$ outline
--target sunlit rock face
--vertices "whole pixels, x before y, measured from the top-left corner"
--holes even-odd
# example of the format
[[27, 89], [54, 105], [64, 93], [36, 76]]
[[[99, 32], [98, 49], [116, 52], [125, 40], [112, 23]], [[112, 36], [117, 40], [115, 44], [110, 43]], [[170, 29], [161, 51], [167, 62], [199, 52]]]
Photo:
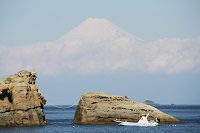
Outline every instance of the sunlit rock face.
[[13, 75], [7, 77], [1, 80], [0, 81], [0, 126], [22, 126], [41, 125], [45, 125], [49, 123], [45, 120], [45, 116], [43, 111], [43, 107], [46, 103], [45, 99], [41, 94], [39, 90], [37, 85], [35, 85], [36, 76], [36, 72], [30, 72], [26, 70], [22, 70]]
[[182, 123], [182, 122], [175, 118], [167, 114], [160, 111], [152, 106], [141, 103], [135, 102], [131, 100], [124, 97], [120, 96], [111, 95], [100, 92], [88, 92], [83, 95], [80, 100], [77, 107], [74, 118], [74, 123], [83, 124], [114, 124], [113, 120], [115, 119], [119, 119], [123, 121], [137, 122], [140, 118], [142, 114], [146, 114], [148, 113], [150, 114], [148, 118], [149, 121], [155, 120], [156, 118], [160, 119], [160, 124], [171, 124], [169, 123], [177, 124]]

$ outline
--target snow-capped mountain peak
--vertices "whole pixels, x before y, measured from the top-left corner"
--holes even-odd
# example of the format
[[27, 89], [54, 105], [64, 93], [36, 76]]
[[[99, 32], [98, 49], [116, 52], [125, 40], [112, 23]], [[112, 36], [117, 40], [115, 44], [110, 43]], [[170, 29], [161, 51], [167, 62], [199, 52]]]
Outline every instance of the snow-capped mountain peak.
[[73, 40], [78, 40], [85, 43], [102, 43], [114, 41], [121, 38], [127, 38], [135, 40], [139, 40], [138, 38], [133, 36], [117, 26], [106, 19], [89, 18], [82, 23], [59, 39], [56, 41], [59, 43], [63, 43], [68, 42], [68, 40], [72, 41]]

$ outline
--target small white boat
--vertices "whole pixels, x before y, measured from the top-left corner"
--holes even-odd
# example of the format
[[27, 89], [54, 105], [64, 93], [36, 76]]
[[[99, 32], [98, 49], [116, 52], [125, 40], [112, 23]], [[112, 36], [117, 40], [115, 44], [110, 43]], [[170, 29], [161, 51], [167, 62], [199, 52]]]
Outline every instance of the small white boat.
[[137, 123], [131, 122], [125, 122], [117, 120], [113, 120], [117, 123], [118, 123], [119, 126], [158, 126], [158, 122], [153, 122], [155, 121], [149, 122], [147, 118], [149, 116], [149, 112], [147, 115], [143, 114], [141, 118]]

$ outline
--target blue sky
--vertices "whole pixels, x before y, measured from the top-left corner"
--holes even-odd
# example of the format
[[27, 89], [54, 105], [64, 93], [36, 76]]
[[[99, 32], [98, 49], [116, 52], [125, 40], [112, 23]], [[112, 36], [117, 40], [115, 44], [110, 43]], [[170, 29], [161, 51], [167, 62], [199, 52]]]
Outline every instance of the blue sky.
[[98, 0], [94, 1], [90, 0], [61, 0], [57, 1], [53, 0], [21, 0], [17, 1], [7, 0], [1, 0], [0, 5], [0, 16], [1, 20], [0, 25], [0, 43], [10, 45], [12, 46], [16, 44], [19, 45], [32, 43], [54, 41], [72, 29], [83, 21], [90, 17], [101, 18], [106, 18], [127, 31], [145, 40], [155, 40], [160, 38], [171, 37], [186, 38], [199, 36], [200, 27], [199, 26], [200, 21], [199, 12], [199, 8], [200, 2], [197, 0], [167, 0], [169, 1], [161, 0], [142, 0], [138, 1], [132, 0], [121, 1], [109, 0]]
[[[20, 0], [16, 1], [10, 0], [0, 0], [0, 47], [1, 73], [1, 78], [7, 74], [11, 74], [17, 70], [24, 69], [29, 69], [38, 73], [37, 83], [42, 93], [50, 103], [61, 104], [71, 104], [79, 100], [81, 95], [88, 91], [103, 91], [112, 94], [127, 96], [132, 100], [141, 102], [147, 99], [151, 99], [158, 103], [193, 104], [199, 104], [200, 98], [197, 94], [200, 94], [200, 63], [199, 59], [200, 41], [200, 1], [196, 0], [170, 0], [166, 1], [162, 0], [129, 0], [123, 1], [109, 0], [98, 0], [94, 1], [90, 0]], [[147, 42], [148, 48], [154, 51], [148, 56], [152, 58], [147, 65], [141, 73], [141, 69], [126, 69], [110, 71], [105, 69], [97, 73], [82, 73], [77, 69], [66, 71], [67, 68], [57, 66], [59, 63], [53, 60], [46, 59], [48, 55], [38, 50], [36, 54], [40, 55], [47, 62], [46, 69], [60, 69], [61, 72], [57, 73], [53, 71], [51, 74], [43, 73], [42, 62], [37, 63], [38, 58], [26, 57], [31, 51], [26, 50], [36, 48], [40, 49], [40, 44], [44, 47], [50, 45], [75, 27], [90, 17], [95, 18], [105, 18], [126, 31], [138, 37]], [[19, 52], [15, 52], [24, 49], [24, 55]], [[177, 57], [169, 57], [172, 52]], [[165, 55], [161, 55], [166, 49], [170, 52], [166, 52]], [[165, 62], [165, 59], [173, 59], [175, 60]], [[160, 56], [155, 61], [154, 56]], [[170, 45], [178, 43], [176, 47]], [[151, 43], [158, 51], [151, 47]], [[179, 49], [180, 45], [184, 45], [184, 47]], [[138, 63], [144, 64], [144, 60]], [[156, 64], [159, 60], [162, 64]], [[179, 50], [174, 52], [175, 47]], [[16, 57], [15, 62], [12, 57]], [[32, 63], [28, 62], [29, 59]], [[173, 62], [179, 62], [178, 64]]]

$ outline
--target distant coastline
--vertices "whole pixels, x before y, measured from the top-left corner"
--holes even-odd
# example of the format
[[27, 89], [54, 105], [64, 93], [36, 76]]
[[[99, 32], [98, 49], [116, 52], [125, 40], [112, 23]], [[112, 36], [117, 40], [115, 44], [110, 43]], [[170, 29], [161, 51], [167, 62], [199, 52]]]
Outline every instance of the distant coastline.
[[142, 103], [149, 105], [159, 105], [159, 103], [157, 103], [151, 100], [146, 100]]

